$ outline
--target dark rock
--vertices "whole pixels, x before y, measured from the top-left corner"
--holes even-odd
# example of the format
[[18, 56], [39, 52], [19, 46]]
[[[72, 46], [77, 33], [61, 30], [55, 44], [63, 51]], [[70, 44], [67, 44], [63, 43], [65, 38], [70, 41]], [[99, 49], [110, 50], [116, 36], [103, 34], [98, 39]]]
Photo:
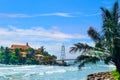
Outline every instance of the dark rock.
[[113, 76], [109, 73], [111, 72], [101, 72], [97, 73], [91, 74], [87, 76], [87, 80], [114, 80]]

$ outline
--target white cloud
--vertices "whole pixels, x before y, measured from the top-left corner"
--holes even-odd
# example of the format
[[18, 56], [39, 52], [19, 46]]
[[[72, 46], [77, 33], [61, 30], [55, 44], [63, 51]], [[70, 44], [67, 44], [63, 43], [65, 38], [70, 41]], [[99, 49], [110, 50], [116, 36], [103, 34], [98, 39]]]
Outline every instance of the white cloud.
[[41, 14], [38, 16], [55, 16], [68, 17], [75, 17], [73, 16], [69, 13], [63, 13], [57, 12], [59, 13], [53, 13]]
[[21, 17], [21, 18], [26, 17], [31, 17], [29, 15], [23, 14], [12, 14], [0, 13], [0, 17], [8, 17], [12, 18]]
[[0, 36], [2, 34], [6, 36], [14, 36], [12, 37], [16, 36], [23, 37], [36, 38], [40, 37], [39, 38], [41, 37], [47, 39], [49, 39], [55, 41], [58, 39], [58, 42], [60, 40], [75, 39], [80, 39], [87, 38], [87, 36], [78, 34], [69, 34], [63, 33], [54, 29], [51, 29], [47, 30], [41, 27], [34, 28], [28, 29], [21, 29], [14, 27], [10, 25], [9, 24], [9, 29], [1, 28], [0, 29], [2, 32], [0, 32]]
[[71, 13], [57, 12], [55, 13], [50, 13], [36, 14], [31, 15], [29, 14], [10, 14], [4, 13], [0, 13], [0, 17], [4, 17], [13, 18], [23, 18], [30, 17], [34, 17], [47, 16], [54, 16], [67, 17], [74, 17]]
[[11, 18], [26, 18], [37, 17], [48, 16], [52, 16], [65, 17], [73, 17], [86, 16], [87, 17], [92, 16], [96, 16], [101, 14], [99, 13], [88, 14], [76, 13], [70, 13], [60, 12], [56, 12], [54, 13], [50, 13], [36, 14], [19, 14], [21, 13], [15, 14], [10, 14], [4, 13], [0, 13], [0, 17], [1, 17], [5, 18], [3, 17]]
[[21, 29], [14, 27], [10, 25], [9, 24], [9, 28], [0, 28], [0, 41], [4, 41], [4, 40], [6, 41], [7, 40], [15, 42], [17, 41], [18, 42], [37, 42], [35, 43], [43, 41], [49, 41], [62, 42], [69, 41], [73, 39], [88, 39], [88, 37], [84, 35], [76, 34], [69, 34], [63, 33], [57, 30], [57, 28], [55, 31], [55, 28], [47, 30], [41, 27], [26, 29]]

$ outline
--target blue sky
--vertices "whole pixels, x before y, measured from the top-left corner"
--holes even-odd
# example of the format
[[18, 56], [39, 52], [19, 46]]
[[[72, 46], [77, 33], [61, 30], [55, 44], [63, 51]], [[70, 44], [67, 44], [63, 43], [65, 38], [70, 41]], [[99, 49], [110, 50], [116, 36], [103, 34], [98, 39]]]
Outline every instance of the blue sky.
[[69, 47], [73, 44], [78, 42], [82, 42], [87, 43], [91, 45], [94, 45], [87, 35], [87, 31], [90, 26], [96, 27], [95, 28], [99, 31], [100, 31], [102, 23], [101, 20], [101, 12], [100, 7], [112, 8], [113, 3], [117, 0], [114, 0], [67, 0], [0, 0], [0, 44], [4, 46], [11, 46], [11, 44], [24, 44], [27, 42], [32, 46], [35, 48], [39, 48], [40, 46], [44, 46], [49, 53], [57, 55], [59, 59], [61, 44], [62, 46], [63, 42], [66, 47], [67, 58], [75, 58], [78, 54], [73, 55], [68, 53], [69, 49]]

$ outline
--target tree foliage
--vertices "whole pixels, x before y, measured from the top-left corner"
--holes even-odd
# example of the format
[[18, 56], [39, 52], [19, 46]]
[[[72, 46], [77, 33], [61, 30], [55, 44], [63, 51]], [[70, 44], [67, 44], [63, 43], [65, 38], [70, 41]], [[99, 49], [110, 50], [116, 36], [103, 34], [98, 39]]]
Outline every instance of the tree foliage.
[[116, 66], [117, 71], [120, 73], [120, 28], [119, 17], [120, 15], [118, 2], [115, 2], [112, 10], [108, 10], [108, 9], [102, 7], [101, 9], [102, 13], [102, 23], [103, 23], [102, 27], [102, 31], [100, 32], [99, 32], [92, 27], [89, 28], [88, 33], [88, 34], [93, 41], [94, 41], [95, 45], [96, 46], [90, 46], [87, 44], [82, 43], [78, 43], [74, 44], [74, 46], [70, 48], [70, 52], [78, 52], [76, 51], [82, 52], [82, 56], [81, 54], [76, 60], [81, 62], [79, 66], [79, 67], [84, 66], [85, 62], [86, 63], [92, 62], [95, 63], [100, 60], [102, 60], [107, 64], [111, 62], [112, 63]]

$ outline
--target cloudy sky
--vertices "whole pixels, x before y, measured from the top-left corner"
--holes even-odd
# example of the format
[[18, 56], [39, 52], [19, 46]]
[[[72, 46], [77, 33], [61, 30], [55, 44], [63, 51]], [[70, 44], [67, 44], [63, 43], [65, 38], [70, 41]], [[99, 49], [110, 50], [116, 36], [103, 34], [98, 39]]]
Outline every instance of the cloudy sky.
[[58, 56], [59, 59], [60, 55], [61, 49], [62, 44], [64, 44], [66, 48], [66, 52], [67, 58], [75, 58], [75, 57], [80, 54], [70, 54], [69, 51], [70, 46], [71, 46], [75, 43], [80, 42], [87, 43], [91, 45], [94, 45], [89, 37], [88, 38], [87, 31], [90, 26], [91, 26], [95, 27], [99, 32], [102, 24], [101, 19], [101, 12], [100, 7], [112, 8], [113, 3], [117, 0], [0, 0], [0, 45], [2, 46], [6, 46], [10, 47], [13, 44], [26, 44], [27, 41], [31, 47], [38, 48], [44, 46], [46, 49], [50, 54], [54, 54]]

